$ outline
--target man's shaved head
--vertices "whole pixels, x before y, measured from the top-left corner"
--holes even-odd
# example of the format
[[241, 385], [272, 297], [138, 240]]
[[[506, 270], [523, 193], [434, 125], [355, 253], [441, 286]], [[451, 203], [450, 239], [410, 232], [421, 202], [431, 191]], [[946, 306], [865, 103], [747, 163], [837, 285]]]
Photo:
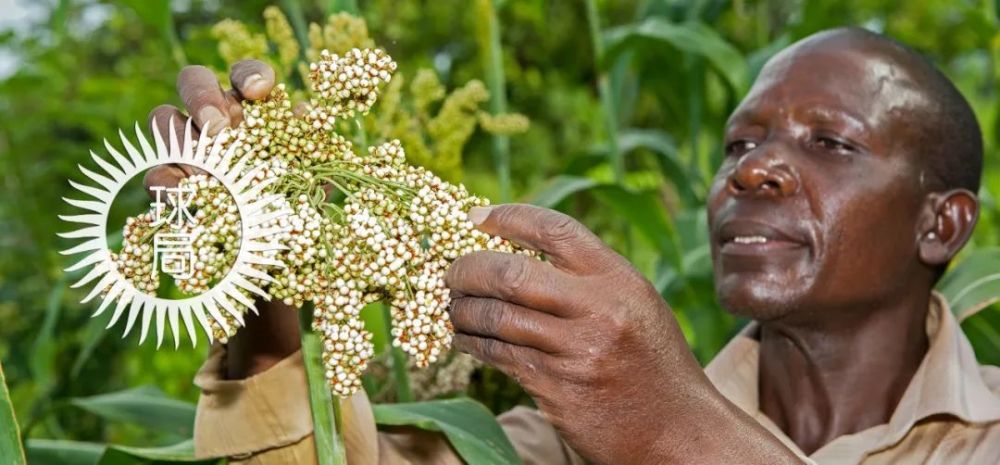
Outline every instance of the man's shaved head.
[[797, 44], [804, 50], [815, 47], [842, 46], [848, 48], [861, 48], [882, 55], [906, 73], [906, 84], [919, 94], [930, 98], [921, 99], [913, 105], [914, 114], [898, 116], [910, 126], [911, 147], [924, 163], [929, 187], [942, 190], [965, 188], [976, 194], [980, 185], [983, 161], [983, 142], [980, 128], [970, 104], [948, 78], [924, 56], [910, 48], [890, 38], [862, 28], [839, 28], [816, 34]]
[[928, 292], [948, 262], [968, 239], [976, 221], [983, 149], [979, 126], [968, 102], [939, 70], [913, 50], [878, 34], [855, 27], [821, 32], [795, 43], [771, 58], [726, 124], [725, 155], [710, 192], [708, 211], [717, 292], [724, 308], [760, 320], [797, 321], [806, 325], [828, 317], [837, 322], [853, 311], [857, 318], [867, 317], [864, 309]]

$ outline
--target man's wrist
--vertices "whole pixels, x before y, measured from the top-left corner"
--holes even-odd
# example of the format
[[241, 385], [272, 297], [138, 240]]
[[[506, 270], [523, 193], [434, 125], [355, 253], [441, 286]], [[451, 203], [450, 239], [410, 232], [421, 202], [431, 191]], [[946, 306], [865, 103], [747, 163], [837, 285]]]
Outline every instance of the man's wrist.
[[301, 345], [300, 339], [298, 310], [281, 302], [257, 300], [256, 304], [257, 314], [250, 313], [246, 314], [246, 325], [233, 336], [228, 343], [223, 375], [228, 379], [244, 379], [263, 372], [300, 349]]
[[713, 388], [710, 393], [703, 393], [703, 398], [677, 414], [666, 417], [661, 424], [665, 426], [658, 438], [643, 455], [630, 463], [637, 465], [669, 464], [674, 463], [712, 465], [722, 463], [763, 464], [771, 465], [786, 464], [801, 465], [803, 461], [757, 421], [730, 402]]

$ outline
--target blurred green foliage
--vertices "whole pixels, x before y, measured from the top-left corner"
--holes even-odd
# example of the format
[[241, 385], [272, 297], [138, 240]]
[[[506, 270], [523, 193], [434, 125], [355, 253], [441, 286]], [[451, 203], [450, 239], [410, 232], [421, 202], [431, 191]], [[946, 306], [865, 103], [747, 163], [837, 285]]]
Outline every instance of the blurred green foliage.
[[[1000, 31], [995, 2], [964, 0], [825, 0], [803, 1], [699, 0], [507, 1], [276, 0], [297, 39], [343, 43], [368, 34], [401, 64], [396, 93], [427, 99], [424, 107], [404, 109], [378, 124], [416, 150], [429, 166], [437, 163], [475, 192], [492, 198], [528, 201], [560, 209], [582, 220], [644, 272], [671, 304], [698, 358], [706, 363], [742, 323], [719, 309], [714, 299], [703, 206], [709, 183], [721, 156], [721, 130], [727, 116], [768, 57], [795, 40], [828, 26], [859, 25], [887, 33], [926, 54], [950, 76], [972, 103], [983, 127], [987, 150], [980, 223], [962, 260], [1000, 245]], [[288, 80], [300, 79], [291, 58], [308, 50], [288, 48], [288, 29], [273, 18], [263, 20], [268, 1], [62, 0], [29, 6], [41, 12], [37, 24], [0, 34], [0, 51], [17, 61], [12, 74], [0, 78], [0, 232], [0, 353], [18, 419], [26, 437], [160, 446], [178, 440], [178, 435], [111, 420], [70, 400], [152, 384], [171, 398], [194, 402], [198, 394], [191, 381], [206, 352], [205, 346], [160, 351], [103, 329], [108, 315], [90, 320], [91, 307], [77, 304], [83, 294], [66, 286], [74, 277], [63, 275], [58, 214], [68, 212], [61, 199], [70, 190], [66, 179], [78, 179], [77, 166], [122, 128], [145, 124], [146, 113], [161, 102], [179, 104], [173, 81], [183, 64], [200, 63], [222, 71], [236, 55], [267, 50]], [[445, 94], [481, 81], [475, 104], [467, 113], [480, 116], [457, 151], [423, 135], [435, 132], [433, 115], [448, 106]], [[486, 367], [474, 373], [470, 394], [497, 412], [528, 400], [510, 380]], [[1000, 312], [995, 305], [968, 319], [963, 325], [983, 362], [1000, 363]], [[509, 137], [482, 130], [488, 113], [521, 112], [531, 120], [527, 132]], [[249, 50], [218, 49], [219, 30], [241, 27], [252, 40]], [[323, 28], [345, 22], [325, 18], [343, 8], [363, 16], [368, 32]], [[136, 212], [148, 201], [141, 189], [132, 189], [116, 200], [116, 211]], [[989, 260], [966, 267], [982, 276], [999, 268]], [[244, 24], [216, 26], [223, 18]], [[265, 32], [285, 40], [268, 41]]]

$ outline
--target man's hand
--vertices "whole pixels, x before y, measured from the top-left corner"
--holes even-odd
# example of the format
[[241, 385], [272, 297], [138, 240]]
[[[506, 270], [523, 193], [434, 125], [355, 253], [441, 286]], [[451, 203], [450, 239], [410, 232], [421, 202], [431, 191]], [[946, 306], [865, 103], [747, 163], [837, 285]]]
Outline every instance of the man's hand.
[[[208, 126], [209, 135], [215, 135], [225, 127], [234, 127], [242, 121], [243, 115], [241, 102], [246, 99], [257, 100], [267, 96], [275, 84], [275, 72], [266, 64], [257, 60], [244, 60], [233, 65], [230, 74], [232, 89], [224, 92], [214, 74], [205, 66], [185, 66], [178, 75], [177, 84], [178, 92], [192, 121], [193, 127], [192, 136], [197, 140], [201, 128]], [[178, 137], [183, 137], [183, 129], [188, 117], [173, 105], [164, 104], [156, 107], [149, 114], [150, 130], [155, 125], [163, 138], [168, 137], [168, 128], [172, 121]], [[183, 178], [194, 173], [195, 168], [187, 165], [162, 165], [147, 171], [144, 185], [173, 187]]]
[[[242, 101], [266, 98], [275, 84], [275, 73], [267, 64], [256, 60], [244, 60], [233, 65], [230, 74], [232, 89], [224, 91], [213, 73], [203, 66], [186, 66], [179, 74], [177, 81], [178, 92], [192, 121], [192, 137], [199, 138], [201, 128], [207, 127], [210, 135], [215, 135], [225, 127], [234, 127], [243, 120]], [[242, 379], [263, 371], [300, 348], [298, 313], [295, 309], [280, 303], [258, 300], [256, 304], [259, 313], [245, 315], [246, 326], [230, 339], [226, 362], [226, 378]], [[144, 179], [147, 190], [152, 186], [175, 187], [181, 179], [196, 173], [197, 169], [188, 165], [160, 165], [149, 170]], [[183, 129], [188, 117], [174, 106], [165, 104], [156, 107], [149, 114], [150, 127], [156, 126], [163, 137], [167, 137], [171, 120], [178, 137], [183, 137]]]
[[546, 254], [547, 263], [521, 255], [483, 251], [460, 257], [450, 268], [445, 280], [452, 291], [451, 318], [456, 330], [455, 347], [499, 368], [517, 380], [535, 400], [539, 408], [575, 451], [599, 464], [681, 463], [778, 463], [795, 457], [752, 419], [723, 398], [709, 382], [687, 345], [670, 309], [648, 281], [624, 259], [578, 222], [561, 213], [527, 205], [507, 205], [474, 209], [469, 216], [479, 229]]

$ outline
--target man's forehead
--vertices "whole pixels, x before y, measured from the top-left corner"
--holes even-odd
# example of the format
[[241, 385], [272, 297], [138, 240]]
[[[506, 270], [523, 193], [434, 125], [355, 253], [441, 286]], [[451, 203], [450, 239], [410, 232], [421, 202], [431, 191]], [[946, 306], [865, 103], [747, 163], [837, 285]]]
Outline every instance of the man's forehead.
[[838, 109], [856, 115], [863, 115], [871, 125], [879, 125], [885, 119], [932, 103], [920, 88], [903, 60], [890, 50], [869, 45], [857, 40], [843, 40], [837, 37], [829, 37], [816, 40], [806, 39], [787, 48], [768, 61], [747, 96], [734, 114], [762, 111], [767, 105], [788, 109], [797, 106], [812, 106]]

